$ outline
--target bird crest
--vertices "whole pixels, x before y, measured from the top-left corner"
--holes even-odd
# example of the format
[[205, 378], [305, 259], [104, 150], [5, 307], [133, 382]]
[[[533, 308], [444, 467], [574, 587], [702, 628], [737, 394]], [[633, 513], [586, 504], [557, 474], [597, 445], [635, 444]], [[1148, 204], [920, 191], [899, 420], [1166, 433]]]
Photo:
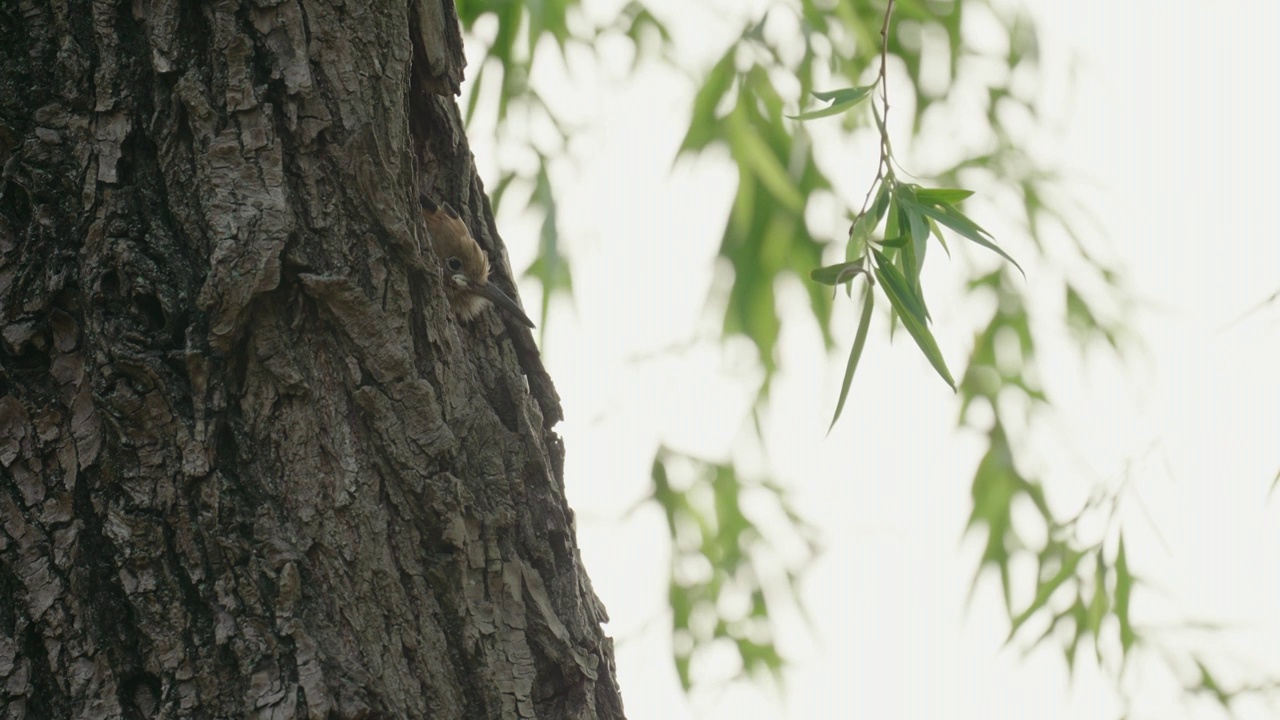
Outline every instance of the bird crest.
[[456, 313], [465, 320], [472, 320], [492, 302], [530, 328], [535, 326], [522, 309], [495, 285], [490, 283], [490, 262], [484, 250], [474, 238], [456, 210], [446, 202], [438, 203], [426, 195], [419, 195], [419, 201], [429, 238], [444, 275], [446, 292]]

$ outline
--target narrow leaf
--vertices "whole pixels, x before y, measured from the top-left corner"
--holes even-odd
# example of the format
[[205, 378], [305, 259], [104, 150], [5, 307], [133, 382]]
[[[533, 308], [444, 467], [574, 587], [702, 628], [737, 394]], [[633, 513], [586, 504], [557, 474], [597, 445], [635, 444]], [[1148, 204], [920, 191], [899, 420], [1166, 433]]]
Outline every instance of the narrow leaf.
[[826, 285], [838, 285], [851, 280], [860, 272], [867, 272], [861, 261], [834, 264], [814, 269], [810, 272], [810, 276], [813, 281]]
[[839, 114], [851, 109], [870, 96], [871, 87], [859, 87], [827, 92], [813, 92], [814, 96], [821, 100], [831, 100], [832, 104], [827, 107], [787, 116], [792, 119], [803, 121], [821, 118]]
[[[1100, 636], [1102, 623], [1110, 609], [1110, 597], [1107, 591], [1107, 582], [1108, 570], [1102, 552], [1097, 552], [1096, 557], [1095, 570], [1093, 584], [1093, 595], [1088, 605], [1087, 626], [1089, 631], [1096, 637]], [[1101, 661], [1101, 643], [1095, 643], [1095, 649], [1099, 655], [1099, 661]]]
[[920, 210], [930, 217], [955, 231], [964, 237], [995, 252], [1010, 262], [1025, 276], [1025, 272], [1015, 260], [991, 240], [989, 234], [967, 217], [950, 205], [942, 205], [937, 207], [921, 205]]
[[932, 366], [955, 392], [956, 384], [946, 365], [944, 358], [924, 320], [921, 308], [912, 306], [918, 301], [912, 294], [898, 270], [880, 253], [876, 251], [877, 261], [876, 275], [885, 289], [886, 294], [896, 312], [895, 316], [901, 318], [902, 322]]
[[890, 182], [881, 182], [872, 206], [872, 212], [877, 224], [884, 216], [885, 212], [888, 207], [890, 198], [889, 189]]
[[736, 109], [726, 118], [729, 142], [735, 158], [742, 169], [751, 171], [778, 201], [788, 210], [798, 213], [803, 211], [805, 200], [794, 180], [773, 150], [745, 116], [741, 109]]
[[481, 89], [485, 87], [483, 83], [484, 73], [487, 63], [481, 63], [479, 68], [475, 76], [472, 81], [466, 111], [464, 117], [464, 123], [467, 127], [471, 126], [474, 115], [481, 93]]
[[824, 101], [843, 102], [852, 99], [859, 99], [866, 96], [873, 89], [873, 85], [860, 87], [845, 88], [829, 91], [814, 91], [811, 93], [816, 99]]
[[[713, 140], [722, 137], [716, 112], [718, 106], [733, 86], [733, 81], [737, 76], [735, 61], [737, 47], [730, 47], [711, 70], [696, 94], [687, 132], [681, 144], [679, 154], [704, 148]], [[511, 3], [518, 7], [522, 3]]]
[[950, 258], [950, 252], [945, 238], [937, 223], [931, 218], [927, 218], [931, 232], [941, 245], [949, 258]]
[[1137, 637], [1132, 625], [1129, 613], [1132, 591], [1134, 584], [1134, 578], [1129, 569], [1123, 534], [1119, 538], [1116, 558], [1114, 563], [1115, 575], [1115, 604], [1114, 613], [1119, 625], [1123, 656], [1127, 656]]
[[918, 201], [922, 204], [930, 205], [935, 204], [952, 204], [963, 200], [973, 195], [973, 191], [964, 189], [944, 188], [916, 188], [915, 194]]
[[881, 182], [874, 201], [871, 207], [858, 215], [850, 229], [850, 237], [846, 249], [846, 261], [853, 261], [862, 258], [865, 252], [866, 243], [884, 215], [889, 203], [888, 183]]
[[828, 435], [840, 417], [846, 401], [853, 377], [866, 341], [873, 307], [874, 295], [872, 287], [868, 282], [863, 294], [863, 306], [854, 340], [847, 363], [837, 404], [831, 423], [828, 429]]
[[1037, 586], [1035, 596], [1026, 609], [1012, 620], [1009, 638], [1013, 637], [1024, 623], [1039, 610], [1044, 607], [1050, 598], [1068, 579], [1072, 578], [1083, 555], [1080, 551], [1067, 550], [1064, 557], [1059, 557], [1060, 565], [1056, 573], [1046, 580], [1042, 579]]
[[900, 270], [883, 254], [873, 249], [878, 270], [877, 275], [885, 285], [887, 290], [892, 290], [891, 295], [896, 295], [903, 301], [904, 306], [915, 319], [922, 323], [926, 322], [926, 317], [923, 306], [919, 299], [910, 288]]
[[1211, 673], [1203, 661], [1197, 658], [1195, 662], [1201, 674], [1201, 678], [1199, 688], [1211, 693], [1218, 702], [1225, 708], [1230, 706], [1230, 702], [1234, 694], [1225, 691]]
[[850, 228], [849, 238], [846, 247], [846, 261], [853, 261], [862, 259], [865, 253], [865, 248], [876, 221], [868, 214], [864, 213], [859, 215]]
[[919, 212], [918, 207], [904, 204], [904, 211], [907, 216], [908, 224], [914, 255], [914, 265], [912, 274], [909, 278], [912, 282], [913, 287], [919, 287], [919, 275], [923, 267], [929, 234], [928, 224], [925, 217]]
[[893, 238], [902, 237], [907, 235], [907, 228], [901, 226], [900, 221], [900, 215], [898, 201], [895, 193], [890, 193], [887, 205], [887, 219], [885, 223], [884, 236], [888, 238]]

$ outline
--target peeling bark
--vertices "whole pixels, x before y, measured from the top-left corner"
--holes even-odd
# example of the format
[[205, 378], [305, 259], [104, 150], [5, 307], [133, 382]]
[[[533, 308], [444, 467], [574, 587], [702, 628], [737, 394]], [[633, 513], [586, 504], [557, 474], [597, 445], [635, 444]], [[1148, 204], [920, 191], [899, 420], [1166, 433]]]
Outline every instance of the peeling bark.
[[581, 564], [563, 486], [559, 401], [527, 330], [493, 312], [461, 325], [451, 314], [415, 208], [423, 190], [457, 207], [493, 260], [495, 280], [515, 297], [511, 274], [454, 102], [465, 62], [451, 2], [349, 3], [302, 0], [21, 1], [0, 4], [0, 634], [0, 718], [622, 718], [605, 615]]

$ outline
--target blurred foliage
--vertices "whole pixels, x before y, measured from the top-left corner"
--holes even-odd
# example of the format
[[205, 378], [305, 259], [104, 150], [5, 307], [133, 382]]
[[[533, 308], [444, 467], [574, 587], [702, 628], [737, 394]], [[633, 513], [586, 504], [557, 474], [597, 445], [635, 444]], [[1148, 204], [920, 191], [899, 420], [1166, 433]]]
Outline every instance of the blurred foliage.
[[[660, 448], [652, 466], [653, 498], [664, 510], [673, 545], [669, 592], [674, 638], [674, 657], [680, 681], [688, 689], [692, 684], [690, 665], [695, 651], [720, 641], [733, 645], [746, 670], [769, 673], [778, 678], [784, 662], [774, 646], [770, 606], [770, 587], [763, 581], [780, 554], [743, 510], [742, 497], [749, 494], [764, 495], [778, 503], [794, 532], [812, 554], [816, 543], [813, 529], [791, 508], [781, 490], [766, 481], [751, 481], [739, 477], [733, 464], [697, 460], [666, 448]], [[780, 566], [784, 587], [791, 593], [802, 568], [794, 564]], [[672, 479], [672, 468], [680, 477]]]
[[[785, 275], [801, 279], [828, 351], [834, 349], [832, 287], [860, 282], [858, 323], [831, 425], [847, 407], [878, 293], [894, 327], [904, 327], [936, 371], [960, 396], [959, 424], [983, 435], [987, 449], [972, 478], [971, 532], [986, 536], [974, 586], [988, 569], [999, 576], [1013, 640], [1042, 625], [1025, 647], [1059, 642], [1070, 670], [1087, 642], [1100, 666], [1114, 671], [1119, 689], [1134, 652], [1156, 641], [1131, 615], [1131, 598], [1142, 582], [1129, 568], [1122, 531], [1115, 519], [1116, 496], [1094, 499], [1074, 517], [1060, 519], [1049, 506], [1042, 480], [1020, 468], [1017, 449], [1050, 402], [1037, 379], [1038, 326], [1066, 327], [1083, 352], [1102, 345], [1119, 350], [1124, 340], [1125, 296], [1116, 273], [1092, 253], [1079, 219], [1085, 217], [1053, 170], [1018, 144], [1021, 126], [1045, 124], [1033, 94], [1041, 73], [1036, 29], [1025, 12], [988, 0], [789, 0], [776, 2], [762, 17], [748, 18], [700, 79], [678, 157], [726, 148], [739, 180], [718, 251], [733, 273], [726, 304], [707, 308], [724, 314], [720, 339], [743, 336], [755, 347], [763, 373], [744, 440], [763, 448], [758, 414], [767, 411], [771, 381], [779, 371], [776, 347], [782, 325], [775, 286]], [[782, 489], [765, 481], [747, 482], [732, 462], [715, 462], [659, 447], [652, 465], [653, 499], [666, 514], [673, 550], [669, 592], [676, 667], [686, 690], [695, 683], [690, 662], [715, 643], [733, 645], [747, 674], [777, 674], [784, 663], [773, 642], [775, 613], [781, 605], [799, 609], [795, 591], [804, 563], [785, 562], [738, 500], [752, 492], [786, 517], [813, 554], [812, 529], [792, 510]], [[567, 143], [567, 125], [531, 84], [539, 48], [552, 48], [567, 65], [570, 46], [589, 52], [606, 37], [627, 37], [635, 46], [634, 66], [646, 61], [677, 65], [674, 42], [657, 2], [631, 1], [604, 23], [592, 23], [578, 0], [460, 0], [456, 6], [470, 47], [483, 46], [483, 57], [469, 84], [468, 123], [483, 93], [496, 93], [498, 141], [515, 138], [535, 149], [536, 170], [503, 168], [492, 194], [496, 206], [515, 181], [531, 187], [530, 206], [544, 215], [539, 257], [526, 273], [543, 284], [542, 328], [553, 293], [572, 293], [571, 263], [557, 241], [555, 192], [545, 166]], [[962, 261], [970, 297], [995, 299], [956, 382], [934, 337], [921, 272], [931, 240]], [[851, 159], [834, 156], [807, 130], [810, 123], [838, 121], [854, 137], [871, 137], [880, 150], [874, 176], [860, 204], [835, 192], [831, 168], [850, 176], [865, 171]], [[1030, 307], [1022, 269], [994, 238], [959, 207], [972, 192], [1015, 200], [1001, 204], [1005, 225], [1023, 229], [1010, 241], [1040, 288], [1054, 286], [1065, 300], [1060, 308]], [[970, 148], [956, 140], [949, 162], [914, 156], [909, 149], [925, 137], [928, 119], [985, 116], [986, 138]], [[1154, 652], [1184, 678], [1188, 693], [1206, 693], [1227, 708], [1238, 694], [1269, 688], [1264, 683], [1225, 691], [1203, 659], [1190, 650], [1180, 654]], [[848, 236], [815, 237], [804, 219], [813, 197], [834, 194], [844, 206]], [[976, 48], [964, 29], [969, 17], [977, 16], [1001, 36]], [[1012, 565], [1027, 558], [1037, 567], [1033, 586], [1015, 593]], [[536, 117], [559, 133], [558, 147], [543, 148], [527, 134]], [[889, 112], [899, 106], [911, 109], [909, 137], [891, 138]], [[994, 264], [958, 251], [946, 233], [1001, 255]], [[1012, 519], [1028, 507], [1042, 527], [1034, 539], [1018, 532]], [[904, 163], [928, 173], [928, 186], [899, 179]], [[496, 18], [496, 33], [485, 43], [473, 33], [486, 17]], [[1102, 535], [1087, 539], [1078, 529], [1083, 520], [1102, 521]], [[764, 582], [763, 566], [786, 568], [778, 582]], [[905, 156], [894, 155], [894, 140], [909, 148]], [[970, 103], [953, 102], [963, 86]]]

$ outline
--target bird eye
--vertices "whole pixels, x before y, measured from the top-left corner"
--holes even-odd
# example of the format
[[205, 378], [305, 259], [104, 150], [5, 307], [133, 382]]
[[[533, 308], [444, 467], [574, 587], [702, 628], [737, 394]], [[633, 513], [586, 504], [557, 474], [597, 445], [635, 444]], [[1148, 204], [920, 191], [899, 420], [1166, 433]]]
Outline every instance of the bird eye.
[[446, 259], [446, 266], [450, 272], [459, 272], [462, 268], [462, 262], [456, 257], [450, 257]]

